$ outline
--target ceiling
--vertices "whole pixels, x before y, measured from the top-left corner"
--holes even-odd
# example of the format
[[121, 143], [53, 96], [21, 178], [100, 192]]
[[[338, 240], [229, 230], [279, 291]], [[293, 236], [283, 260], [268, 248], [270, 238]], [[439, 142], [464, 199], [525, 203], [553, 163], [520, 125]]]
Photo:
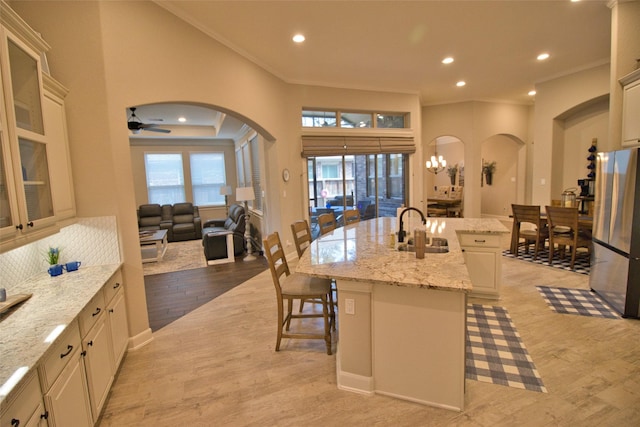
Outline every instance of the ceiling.
[[[527, 94], [537, 83], [610, 61], [611, 15], [605, 1], [587, 0], [572, 2], [568, 0], [506, 1], [249, 1], [158, 1], [156, 3], [287, 82], [346, 88], [367, 89], [419, 94], [423, 105], [459, 102], [470, 100], [490, 100], [532, 104], [532, 98]], [[307, 37], [303, 44], [294, 44], [291, 39], [298, 31]], [[544, 62], [535, 59], [543, 51], [552, 55]], [[445, 65], [440, 62], [446, 56], [455, 57], [453, 64]], [[466, 87], [455, 87], [458, 80], [466, 80]]]
[[[568, 0], [416, 1], [220, 1], [156, 0], [157, 4], [288, 83], [418, 94], [422, 105], [431, 105], [476, 100], [534, 104], [535, 98], [527, 94], [538, 83], [608, 62], [610, 57], [611, 12], [604, 0], [587, 0], [572, 2]], [[199, 106], [162, 104], [138, 107], [137, 115], [144, 121], [172, 127], [171, 137], [181, 136], [184, 125], [177, 122], [178, 115], [190, 114], [189, 125], [205, 126], [191, 129], [216, 138], [233, 138], [241, 129], [242, 123], [229, 116]], [[303, 33], [307, 41], [296, 45], [291, 39], [295, 33]], [[145, 131], [133, 138], [161, 137], [167, 135]], [[545, 61], [537, 61], [536, 56], [547, 51], [551, 57]], [[445, 65], [440, 61], [448, 55], [454, 58], [453, 64]], [[467, 83], [462, 88], [455, 85], [461, 79]], [[150, 121], [161, 117], [162, 122]]]

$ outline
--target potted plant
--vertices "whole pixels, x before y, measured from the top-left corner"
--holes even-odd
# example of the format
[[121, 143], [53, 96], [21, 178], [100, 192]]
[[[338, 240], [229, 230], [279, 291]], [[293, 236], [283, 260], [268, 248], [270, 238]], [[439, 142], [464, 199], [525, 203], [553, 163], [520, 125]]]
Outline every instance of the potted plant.
[[455, 165], [449, 166], [447, 166], [447, 173], [451, 181], [451, 185], [453, 186], [455, 185], [456, 177], [458, 171], [458, 167], [456, 163]]
[[49, 247], [45, 254], [45, 259], [49, 265], [48, 273], [52, 276], [57, 276], [62, 274], [62, 265], [59, 264], [60, 251], [62, 251], [57, 247]]
[[497, 162], [494, 161], [490, 162], [483, 162], [483, 164], [482, 171], [486, 178], [486, 181], [487, 185], [492, 185], [492, 177], [495, 171], [496, 167], [496, 163]]

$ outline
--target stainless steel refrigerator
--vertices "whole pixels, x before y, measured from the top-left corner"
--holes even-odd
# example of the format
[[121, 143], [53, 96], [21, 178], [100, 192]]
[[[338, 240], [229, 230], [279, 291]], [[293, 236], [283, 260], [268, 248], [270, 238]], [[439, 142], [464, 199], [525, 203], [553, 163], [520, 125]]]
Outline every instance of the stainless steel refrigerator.
[[640, 147], [626, 150], [598, 153], [596, 169], [596, 189], [594, 205], [593, 252], [589, 286], [624, 317], [640, 318], [640, 174], [638, 173], [640, 158]]

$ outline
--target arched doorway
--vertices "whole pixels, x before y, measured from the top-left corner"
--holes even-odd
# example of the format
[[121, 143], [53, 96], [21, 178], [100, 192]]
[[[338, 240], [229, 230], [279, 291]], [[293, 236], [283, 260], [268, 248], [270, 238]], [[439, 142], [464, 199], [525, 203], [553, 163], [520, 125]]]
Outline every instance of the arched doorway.
[[[508, 217], [511, 213], [511, 204], [524, 202], [525, 174], [525, 143], [513, 135], [503, 134], [496, 134], [483, 141], [481, 147], [482, 176], [481, 185], [481, 216], [486, 217]], [[494, 169], [491, 178], [487, 178], [488, 169]]]

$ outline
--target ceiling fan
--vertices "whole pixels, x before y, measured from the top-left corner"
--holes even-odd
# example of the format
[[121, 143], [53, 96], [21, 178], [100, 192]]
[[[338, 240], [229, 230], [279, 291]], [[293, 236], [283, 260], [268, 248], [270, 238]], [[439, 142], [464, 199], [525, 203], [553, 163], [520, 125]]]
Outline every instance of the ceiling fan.
[[141, 119], [135, 114], [136, 107], [130, 107], [131, 114], [128, 120], [128, 129], [132, 131], [132, 133], [137, 134], [144, 130], [162, 133], [170, 133], [170, 130], [166, 129], [157, 128], [158, 124], [149, 124], [143, 123]]

